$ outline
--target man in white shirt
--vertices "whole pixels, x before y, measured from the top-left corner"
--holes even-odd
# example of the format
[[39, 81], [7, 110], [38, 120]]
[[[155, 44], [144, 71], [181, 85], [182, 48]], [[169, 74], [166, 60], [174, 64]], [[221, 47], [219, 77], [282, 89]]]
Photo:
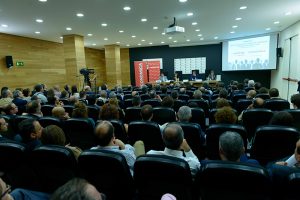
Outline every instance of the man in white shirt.
[[162, 136], [163, 141], [166, 147], [165, 147], [164, 151], [160, 151], [150, 150], [147, 154], [165, 155], [180, 158], [186, 160], [190, 167], [191, 173], [194, 177], [199, 170], [200, 168], [200, 163], [198, 159], [189, 146], [187, 142], [184, 138], [184, 133], [181, 127], [177, 124], [173, 123], [169, 123], [163, 131]]
[[161, 82], [165, 82], [168, 81], [167, 76], [166, 77], [162, 71], [159, 79]]
[[125, 144], [120, 140], [115, 138], [114, 133], [114, 128], [112, 124], [108, 121], [101, 121], [97, 126], [95, 130], [95, 134], [98, 139], [97, 142], [98, 142], [98, 146], [90, 148], [93, 150], [98, 149], [103, 149], [118, 152], [124, 155], [125, 158], [132, 174], [133, 174], [133, 167], [136, 159], [134, 146], [133, 148], [130, 144]]

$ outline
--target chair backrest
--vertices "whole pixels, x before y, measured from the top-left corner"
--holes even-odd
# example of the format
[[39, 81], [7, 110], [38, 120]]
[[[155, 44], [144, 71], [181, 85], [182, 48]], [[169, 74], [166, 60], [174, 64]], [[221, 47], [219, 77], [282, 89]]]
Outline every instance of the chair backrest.
[[161, 106], [161, 102], [159, 100], [155, 99], [148, 99], [144, 101], [141, 103], [141, 106], [147, 105], [148, 104], [152, 106], [153, 107], [157, 107]]
[[99, 116], [100, 108], [95, 106], [87, 106], [88, 110], [88, 117], [93, 119], [95, 122], [98, 120]]
[[[212, 100], [211, 104], [211, 108], [216, 108], [217, 103], [218, 99], [214, 99], [216, 100]], [[228, 102], [231, 107], [233, 107], [233, 104], [231, 100], [227, 99]]]
[[128, 99], [124, 100], [124, 106], [125, 108], [132, 107], [133, 106], [132, 101], [132, 99]]
[[59, 101], [63, 102], [64, 105], [70, 105], [70, 103], [68, 99], [59, 99]]
[[94, 129], [87, 119], [69, 118], [71, 119], [66, 120], [65, 123], [65, 128], [66, 132], [65, 133], [70, 140], [71, 145], [73, 146], [77, 146], [82, 149], [88, 149], [94, 146], [95, 146], [95, 142], [96, 138], [94, 134]]
[[[124, 96], [124, 100], [128, 99], [132, 99], [132, 94], [125, 94]], [[130, 91], [130, 93], [131, 93], [131, 92]]]
[[132, 146], [136, 141], [141, 140], [144, 142], [146, 152], [150, 150], [163, 150], [164, 146], [160, 129], [157, 123], [153, 122], [145, 121], [134, 121], [129, 123], [128, 128], [128, 132], [129, 142]]
[[239, 99], [236, 104], [235, 110], [236, 109], [238, 114], [239, 114], [243, 111], [247, 109], [249, 105], [251, 105], [253, 100], [251, 99]]
[[64, 105], [63, 108], [65, 109], [65, 113], [66, 112], [70, 115], [68, 116], [72, 116], [72, 114], [74, 107], [73, 105]]
[[14, 133], [17, 133], [15, 134], [19, 133], [19, 127], [18, 127], [20, 122], [26, 119], [37, 119], [38, 121], [38, 117], [36, 117], [32, 115], [18, 115], [20, 116], [16, 116], [14, 119], [13, 128]]
[[129, 107], [125, 109], [125, 122], [128, 123], [132, 121], [140, 120], [142, 119], [140, 114], [141, 110], [141, 107]]
[[173, 108], [175, 112], [178, 112], [179, 108], [182, 106], [186, 105], [186, 102], [182, 100], [176, 99], [175, 101], [174, 99], [174, 103]]
[[112, 124], [114, 128], [114, 133], [116, 138], [119, 139], [126, 144], [127, 142], [128, 144], [128, 136], [125, 129], [124, 124], [122, 121], [118, 120], [110, 120], [110, 121]]
[[243, 199], [248, 200], [266, 200], [270, 199], [270, 177], [265, 168], [259, 166], [255, 166], [248, 164], [235, 162], [217, 161], [206, 161], [202, 166], [196, 177], [195, 183], [196, 183], [195, 189], [200, 192], [201, 199], [206, 200], [214, 200], [218, 199], [231, 200], [239, 200]]
[[133, 199], [134, 190], [134, 186], [133, 179], [130, 173], [130, 171], [125, 158], [121, 153], [107, 150], [87, 150], [82, 152], [78, 159], [78, 161], [80, 176], [84, 178], [96, 187], [99, 191], [104, 193], [108, 198], [113, 200], [122, 199]]
[[291, 173], [288, 177], [287, 190], [285, 194], [287, 197], [287, 199], [291, 200], [295, 200], [299, 199], [299, 192], [297, 192], [300, 186], [300, 172], [295, 172]]
[[239, 94], [234, 94], [231, 99], [233, 104], [233, 107], [235, 107], [237, 103], [238, 100], [241, 99], [246, 99], [246, 94], [241, 94], [237, 93]]
[[192, 178], [190, 170], [188, 163], [184, 160], [179, 158], [169, 156], [157, 155], [144, 155], [137, 158], [134, 167], [134, 178], [136, 185], [137, 189], [137, 193], [138, 199], [152, 200], [153, 199], [160, 199], [162, 195], [166, 193], [170, 193], [174, 195], [179, 200], [188, 200], [192, 199]]
[[300, 130], [300, 109], [286, 109], [288, 110], [283, 110], [289, 112], [293, 117], [294, 121], [293, 122], [293, 127], [295, 127], [299, 132]]
[[44, 128], [50, 125], [54, 125], [58, 126], [63, 129], [64, 129], [63, 125], [60, 119], [54, 117], [46, 116], [47, 117], [42, 117], [38, 119], [38, 120], [42, 127], [44, 127]]
[[249, 141], [254, 137], [257, 127], [269, 124], [269, 122], [273, 115], [273, 113], [271, 110], [267, 109], [259, 108], [254, 108], [256, 109], [251, 109], [245, 110], [242, 116], [242, 121], [243, 125], [247, 131], [247, 137]]
[[278, 160], [290, 155], [294, 154], [295, 145], [298, 140], [300, 136], [300, 133], [294, 128], [272, 125], [265, 125], [257, 128], [254, 139], [251, 151], [251, 157], [259, 161], [260, 164], [264, 165], [269, 162]]
[[52, 116], [52, 109], [56, 106], [52, 105], [42, 105], [41, 108], [41, 110], [43, 114], [43, 116]]
[[180, 94], [178, 97], [179, 100], [182, 100], [186, 102], [190, 99], [190, 96], [186, 94]]
[[211, 99], [211, 95], [209, 94], [202, 94], [202, 98], [208, 102], [210, 105]]
[[199, 124], [200, 125], [202, 130], [205, 131], [206, 129], [206, 124], [205, 113], [203, 109], [201, 108], [191, 108], [192, 114], [192, 119], [191, 117], [190, 122]]
[[168, 122], [172, 122], [176, 121], [176, 118], [174, 110], [172, 108], [162, 107], [155, 107], [157, 108], [153, 108], [153, 117], [152, 121], [154, 121], [161, 125]]
[[270, 98], [269, 94], [265, 94], [261, 93], [263, 94], [258, 94], [254, 97], [257, 98], [261, 98], [265, 100], [267, 99], [271, 99]]
[[241, 136], [243, 139], [245, 149], [247, 149], [247, 134], [246, 130], [243, 126], [236, 124], [211, 124], [206, 130], [206, 143], [207, 157], [210, 159], [216, 159], [216, 160], [220, 159], [219, 154], [219, 138], [221, 134], [227, 131], [232, 131], [236, 132], [241, 135]]
[[43, 192], [52, 193], [59, 187], [77, 175], [77, 163], [74, 155], [72, 151], [66, 147], [54, 145], [44, 145], [34, 149], [30, 154], [30, 161], [31, 167], [37, 176], [40, 183], [42, 193]]
[[184, 137], [196, 156], [197, 156], [199, 160], [201, 160], [205, 158], [205, 149], [204, 144], [205, 146], [205, 139], [204, 135], [201, 135], [202, 131], [200, 125], [196, 123], [190, 123], [179, 122], [181, 123], [177, 123], [182, 127], [184, 133]]
[[207, 117], [209, 116], [209, 105], [207, 101], [199, 99], [190, 99], [188, 102], [188, 103], [193, 102], [197, 103], [198, 107], [202, 108], [204, 110], [206, 118]]
[[141, 94], [140, 96], [142, 101], [144, 101], [151, 98], [148, 94]]
[[265, 108], [269, 109], [273, 111], [281, 111], [285, 109], [289, 109], [290, 108], [290, 104], [287, 100], [281, 99], [269, 99], [265, 100]]

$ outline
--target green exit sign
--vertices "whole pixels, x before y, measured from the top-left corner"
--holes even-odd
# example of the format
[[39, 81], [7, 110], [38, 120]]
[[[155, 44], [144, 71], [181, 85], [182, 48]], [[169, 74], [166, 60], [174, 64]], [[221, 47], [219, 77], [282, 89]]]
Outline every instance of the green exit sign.
[[20, 61], [17, 61], [16, 64], [16, 66], [24, 66], [24, 62]]

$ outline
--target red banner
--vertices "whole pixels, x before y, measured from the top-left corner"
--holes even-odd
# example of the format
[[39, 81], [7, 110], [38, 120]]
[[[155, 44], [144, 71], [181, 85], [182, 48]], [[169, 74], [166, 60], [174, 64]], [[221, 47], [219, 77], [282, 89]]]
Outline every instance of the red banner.
[[135, 74], [135, 80], [136, 86], [140, 87], [141, 86], [147, 83], [148, 82], [147, 67], [147, 62], [145, 61], [136, 61], [134, 62]]
[[160, 76], [160, 61], [147, 61], [149, 76], [149, 81], [150, 83], [154, 83], [155, 81], [159, 80]]

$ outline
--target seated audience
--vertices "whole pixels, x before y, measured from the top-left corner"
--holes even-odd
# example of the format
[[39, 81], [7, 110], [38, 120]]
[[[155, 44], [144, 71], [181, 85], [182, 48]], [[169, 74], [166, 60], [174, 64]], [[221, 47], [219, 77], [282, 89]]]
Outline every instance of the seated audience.
[[[260, 108], [264, 108], [265, 101], [263, 100], [265, 99], [259, 98], [255, 98], [252, 103], [252, 104], [249, 105], [247, 109]], [[238, 117], [238, 121], [241, 122], [242, 120], [243, 115], [244, 111], [242, 111], [240, 115]]]
[[270, 120], [269, 124], [272, 125], [277, 125], [284, 126], [293, 127], [293, 123], [294, 121], [293, 116], [289, 113], [285, 111], [278, 111], [277, 113], [276, 111]]
[[41, 104], [39, 100], [33, 100], [27, 104], [26, 109], [26, 113], [23, 113], [23, 114], [31, 116], [36, 118], [44, 116], [43, 115], [43, 113], [41, 111]]
[[249, 90], [246, 95], [246, 99], [254, 99], [256, 95], [257, 92], [254, 90]]
[[161, 104], [162, 107], [166, 107], [173, 108], [174, 104], [174, 101], [172, 97], [170, 96], [165, 96], [162, 101]]
[[132, 96], [132, 103], [133, 107], [140, 107], [141, 105], [141, 99], [139, 95], [134, 95], [136, 96]]
[[0, 140], [4, 139], [3, 136], [4, 135], [5, 135], [8, 130], [8, 124], [5, 120], [4, 118], [0, 118]]
[[236, 114], [231, 107], [224, 107], [222, 108], [217, 110], [217, 112], [216, 112], [214, 117], [215, 117], [216, 124], [217, 123], [234, 124], [237, 122], [237, 118]]
[[141, 110], [141, 114], [142, 120], [147, 121], [151, 121], [153, 117], [153, 110], [152, 106], [147, 104], [148, 105], [144, 105]]
[[291, 102], [293, 106], [294, 109], [300, 109], [300, 94], [295, 94], [291, 96]]
[[12, 103], [14, 103], [21, 111], [25, 111], [26, 105], [28, 103], [27, 101], [23, 99], [23, 94], [20, 90], [16, 90], [13, 92], [13, 96], [14, 100], [13, 98]]
[[217, 109], [225, 107], [231, 107], [230, 104], [227, 99], [223, 98], [218, 98], [220, 99], [217, 99], [216, 107]]
[[284, 161], [275, 162], [277, 163], [275, 164], [282, 165], [290, 167], [295, 167], [299, 168], [300, 166], [300, 139], [296, 142], [296, 145], [295, 149], [294, 154]]
[[83, 102], [77, 102], [74, 104], [74, 108], [72, 114], [72, 118], [80, 118], [87, 119], [92, 126], [95, 127], [95, 123], [93, 119], [88, 117], [88, 110], [86, 106]]
[[7, 105], [4, 109], [5, 114], [8, 115], [12, 116], [16, 116], [16, 115], [18, 112], [18, 107], [13, 103], [11, 103]]
[[128, 165], [132, 174], [133, 174], [133, 167], [136, 159], [134, 146], [133, 148], [130, 144], [125, 144], [120, 140], [116, 138], [115, 138], [113, 125], [108, 121], [101, 121], [97, 126], [95, 130], [95, 134], [97, 138], [96, 142], [98, 143], [98, 146], [90, 148], [93, 150], [96, 149], [103, 149], [122, 153], [126, 159]]
[[36, 98], [40, 99], [42, 104], [46, 104], [48, 102], [47, 98], [44, 94], [44, 88], [42, 84], [37, 84], [36, 86], [35, 84], [34, 90], [35, 88], [35, 92], [33, 96], [38, 97]]
[[279, 92], [277, 88], [271, 88], [269, 91], [270, 100], [271, 99], [280, 99]]
[[31, 92], [29, 88], [25, 88], [25, 90], [24, 88], [22, 92], [24, 97], [22, 98], [28, 102], [32, 101], [31, 100], [30, 92]]
[[82, 151], [80, 148], [71, 146], [67, 144], [66, 143], [66, 139], [64, 131], [59, 127], [55, 125], [50, 125], [46, 127], [42, 130], [41, 141], [41, 143], [44, 145], [55, 145], [64, 146], [70, 149], [73, 153], [76, 159], [77, 159]]
[[12, 99], [13, 96], [10, 90], [8, 89], [3, 89], [2, 93], [1, 94], [0, 104], [0, 108], [3, 108], [13, 101], [13, 97]]
[[171, 156], [183, 159], [187, 161], [190, 167], [191, 173], [194, 177], [200, 168], [200, 163], [198, 159], [189, 146], [187, 142], [184, 138], [184, 133], [182, 129], [179, 125], [174, 123], [169, 123], [163, 131], [162, 136], [163, 141], [165, 145], [165, 147], [164, 151], [161, 151], [151, 150], [146, 154], [164, 155]]
[[43, 128], [37, 120], [33, 119], [25, 119], [19, 123], [19, 134], [21, 137], [21, 142], [27, 145], [27, 149], [29, 150], [33, 150], [36, 147], [42, 144], [40, 140]]
[[64, 111], [66, 110], [64, 108], [60, 106], [57, 106], [53, 108], [52, 111], [52, 116], [57, 118], [63, 121], [64, 121], [70, 118], [68, 113]]

